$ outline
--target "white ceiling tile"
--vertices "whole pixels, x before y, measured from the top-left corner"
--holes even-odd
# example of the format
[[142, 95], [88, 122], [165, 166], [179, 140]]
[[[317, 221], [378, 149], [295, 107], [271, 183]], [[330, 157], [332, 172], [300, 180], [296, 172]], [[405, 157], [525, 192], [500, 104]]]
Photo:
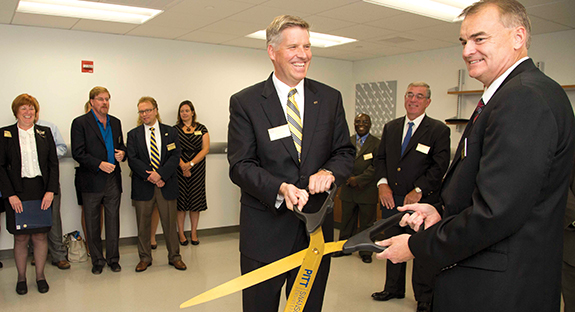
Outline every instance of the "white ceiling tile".
[[552, 21], [556, 23], [565, 25], [575, 29], [575, 1], [571, 0], [565, 0], [563, 1], [557, 1], [552, 3], [536, 6], [531, 7], [527, 10], [529, 15]]
[[272, 21], [275, 17], [286, 14], [298, 16], [303, 18], [307, 15], [311, 15], [302, 11], [281, 9], [263, 6], [256, 6], [235, 14], [228, 17], [229, 20], [244, 22], [257, 23], [261, 25], [262, 29], [265, 29]]
[[325, 17], [317, 15], [313, 15], [305, 18], [305, 19], [310, 25], [311, 31], [325, 33], [332, 31], [336, 29], [339, 29], [356, 25], [356, 23], [341, 20], [330, 18]]
[[168, 11], [190, 14], [196, 16], [207, 16], [220, 18], [224, 18], [243, 11], [253, 6], [252, 4], [234, 1], [224, 0], [184, 0], [174, 6]]
[[252, 33], [260, 30], [266, 27], [267, 25], [262, 27], [261, 25], [251, 23], [241, 22], [229, 20], [221, 20], [200, 29], [203, 31], [214, 32], [218, 33], [235, 35], [240, 36], [245, 36]]
[[325, 11], [317, 15], [359, 23], [365, 23], [401, 14], [404, 12], [385, 7], [368, 3], [361, 1], [348, 5]]
[[145, 23], [153, 26], [170, 27], [185, 29], [189, 30], [189, 31], [201, 28], [217, 21], [221, 19], [215, 17], [204, 15], [192, 15], [185, 11], [168, 11], [159, 15]]
[[330, 34], [335, 35], [347, 37], [360, 40], [367, 39], [389, 35], [395, 33], [392, 31], [366, 25], [356, 25], [348, 27], [331, 31]]
[[10, 24], [11, 21], [14, 14], [14, 11], [12, 10], [0, 10], [0, 24]]
[[282, 0], [271, 0], [264, 3], [265, 7], [266, 6], [287, 10], [291, 10], [295, 8], [305, 8], [305, 12], [309, 14], [314, 14], [328, 10], [336, 8], [349, 4], [360, 1], [361, 0], [312, 0], [314, 1], [306, 0], [292, 0], [288, 1]]
[[395, 16], [385, 18], [374, 21], [367, 23], [369, 25], [386, 29], [398, 31], [405, 31], [429, 27], [438, 25], [444, 23], [448, 23], [439, 20], [426, 17], [418, 15], [405, 13]]
[[227, 45], [234, 46], [251, 48], [255, 49], [264, 50], [266, 49], [265, 41], [257, 39], [242, 37], [235, 39], [222, 43], [223, 45]]
[[547, 33], [566, 30], [570, 29], [571, 28], [562, 24], [555, 23], [544, 19], [539, 18], [535, 16], [530, 16], [531, 23], [532, 29], [532, 35], [542, 34]]
[[76, 18], [62, 17], [43, 15], [35, 14], [19, 13], [15, 13], [11, 24], [19, 25], [38, 26], [42, 27], [70, 29], [80, 20]]
[[121, 34], [125, 34], [134, 29], [139, 25], [124, 23], [101, 21], [83, 19], [74, 25], [72, 29], [75, 30], [88, 31], [104, 33]]
[[238, 38], [234, 35], [216, 33], [212, 32], [202, 31], [194, 31], [177, 38], [177, 40], [182, 40], [187, 41], [218, 44]]
[[182, 0], [88, 0], [90, 1], [107, 3], [114, 4], [131, 6], [147, 8], [156, 9], [164, 9], [165, 7], [169, 7], [172, 3], [176, 3]]
[[170, 39], [174, 39], [183, 35], [189, 32], [189, 30], [178, 28], [157, 26], [147, 25], [149, 24], [144, 24], [137, 27], [131, 31], [126, 34], [128, 35], [139, 36], [159, 38]]
[[459, 39], [461, 23], [443, 23], [438, 25], [410, 31], [406, 31], [405, 33], [413, 34], [425, 38], [429, 38], [438, 39], [456, 44], [459, 44]]
[[12, 12], [17, 8], [19, 1], [20, 0], [4, 0], [0, 1], [0, 11], [12, 11]]
[[235, 2], [245, 3], [256, 4], [261, 4], [268, 1], [269, 0], [232, 0]]

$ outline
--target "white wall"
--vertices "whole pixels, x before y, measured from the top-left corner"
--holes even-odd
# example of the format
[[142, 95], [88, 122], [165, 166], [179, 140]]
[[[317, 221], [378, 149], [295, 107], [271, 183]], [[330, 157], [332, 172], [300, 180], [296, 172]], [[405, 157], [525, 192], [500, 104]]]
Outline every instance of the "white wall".
[[[0, 115], [0, 125], [7, 125], [15, 122], [10, 106], [14, 98], [21, 93], [29, 93], [38, 99], [41, 107], [40, 118], [54, 122], [58, 126], [66, 142], [70, 143], [70, 126], [73, 119], [83, 113], [83, 104], [87, 101], [89, 89], [98, 85], [108, 87], [112, 96], [110, 113], [122, 120], [124, 135], [136, 125], [137, 113], [136, 105], [139, 98], [145, 95], [153, 96], [158, 102], [163, 123], [175, 124], [178, 104], [185, 99], [193, 100], [198, 116], [198, 120], [207, 126], [212, 142], [225, 142], [227, 138], [228, 108], [229, 98], [233, 93], [267, 78], [273, 67], [265, 51], [177, 41], [8, 25], [0, 25], [0, 63], [0, 102], [3, 106]], [[207, 155], [207, 183], [208, 211], [201, 213], [200, 228], [212, 228], [239, 224], [239, 189], [228, 179], [228, 163], [224, 154]], [[308, 76], [339, 89], [343, 95], [348, 117], [353, 122], [354, 92], [352, 80], [352, 62], [340, 61], [316, 57], [312, 63]], [[62, 217], [64, 233], [81, 228], [80, 221], [81, 208], [77, 205], [73, 183], [75, 162], [70, 158], [63, 158], [60, 163], [62, 192]], [[126, 163], [122, 163], [124, 192], [121, 205], [121, 237], [137, 236], [135, 216], [131, 203], [129, 169]], [[13, 248], [13, 237], [5, 229], [4, 213], [1, 218], [0, 250]], [[93, 60], [95, 68], [93, 74], [81, 73], [81, 60]]]
[[[409, 83], [413, 81], [425, 81], [432, 87], [432, 101], [427, 111], [428, 116], [436, 119], [444, 120], [455, 116], [457, 111], [457, 95], [447, 95], [447, 90], [458, 85], [458, 70], [466, 68], [461, 56], [462, 47], [449, 48], [354, 62], [353, 67], [353, 83], [394, 80], [398, 81], [396, 115], [397, 117], [405, 115], [403, 96]], [[533, 36], [532, 44], [528, 55], [536, 62], [544, 61], [544, 70], [546, 74], [562, 85], [575, 85], [575, 64], [572, 60], [575, 55], [575, 30]], [[470, 118], [481, 95], [472, 95], [465, 98], [462, 114], [463, 118]], [[464, 90], [478, 90], [483, 88], [482, 84], [471, 78], [466, 73]], [[455, 126], [451, 126], [452, 150], [456, 148], [462, 133], [456, 131]], [[575, 90], [567, 91], [572, 104], [575, 104]], [[381, 134], [381, 128], [377, 133]]]

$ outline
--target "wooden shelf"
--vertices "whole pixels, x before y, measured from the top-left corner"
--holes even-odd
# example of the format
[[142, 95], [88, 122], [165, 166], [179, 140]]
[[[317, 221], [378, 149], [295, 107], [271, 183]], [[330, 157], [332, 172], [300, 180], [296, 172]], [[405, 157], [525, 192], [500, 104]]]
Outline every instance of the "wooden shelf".
[[[448, 91], [447, 93], [452, 95], [467, 94], [482, 94], [483, 92], [483, 90], [468, 90], [464, 91]], [[562, 88], [566, 90], [570, 90], [575, 89], [575, 85], [562, 85]]]

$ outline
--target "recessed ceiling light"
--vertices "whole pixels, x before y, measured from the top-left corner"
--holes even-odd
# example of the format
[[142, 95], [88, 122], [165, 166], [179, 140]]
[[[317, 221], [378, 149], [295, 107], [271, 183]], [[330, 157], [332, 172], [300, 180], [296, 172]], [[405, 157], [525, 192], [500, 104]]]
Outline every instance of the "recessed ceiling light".
[[458, 17], [464, 9], [478, 0], [362, 0], [365, 2], [379, 5], [399, 10], [437, 19], [448, 22], [457, 22], [462, 20]]
[[162, 10], [158, 10], [120, 5], [110, 4], [97, 2], [73, 0], [21, 0], [16, 11], [22, 13], [38, 14], [88, 19], [118, 22], [136, 24], [142, 24], [152, 18], [163, 12]]
[[[357, 41], [357, 39], [343, 37], [325, 34], [314, 32], [310, 32], [310, 42], [313, 47], [318, 47], [325, 48], [344, 44]], [[248, 35], [245, 37], [257, 39], [266, 40], [266, 30], [261, 30]]]

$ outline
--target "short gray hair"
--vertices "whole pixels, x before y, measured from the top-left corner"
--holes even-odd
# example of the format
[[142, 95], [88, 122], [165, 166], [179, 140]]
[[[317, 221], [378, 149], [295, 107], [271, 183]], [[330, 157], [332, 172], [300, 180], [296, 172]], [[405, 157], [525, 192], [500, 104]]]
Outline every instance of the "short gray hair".
[[301, 27], [309, 32], [310, 27], [308, 23], [304, 20], [299, 17], [295, 16], [287, 15], [282, 15], [275, 18], [266, 29], [266, 46], [272, 45], [275, 49], [281, 42], [281, 34], [284, 29], [292, 27]]
[[410, 83], [407, 88], [408, 89], [411, 87], [425, 87], [427, 90], [427, 98], [431, 98], [431, 91], [430, 86], [426, 83], [422, 81], [416, 81], [411, 83]]

